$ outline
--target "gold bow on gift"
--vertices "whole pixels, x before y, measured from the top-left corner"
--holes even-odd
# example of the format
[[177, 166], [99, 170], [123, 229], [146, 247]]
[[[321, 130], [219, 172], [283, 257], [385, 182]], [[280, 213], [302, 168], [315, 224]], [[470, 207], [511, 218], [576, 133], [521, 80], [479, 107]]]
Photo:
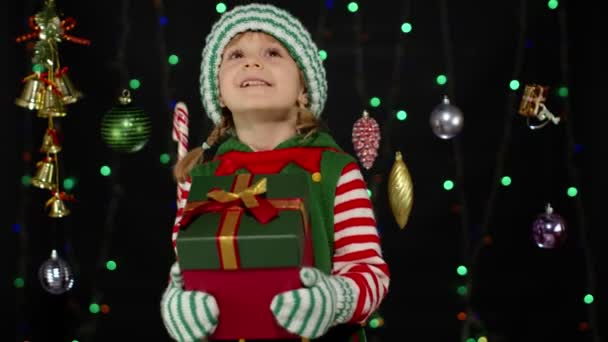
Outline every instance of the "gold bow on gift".
[[257, 196], [266, 193], [267, 189], [267, 178], [261, 179], [251, 186], [241, 191], [235, 193], [219, 189], [212, 190], [206, 195], [211, 199], [215, 200], [222, 203], [227, 203], [239, 200], [240, 199], [247, 208], [250, 209], [255, 208], [260, 206]]
[[199, 201], [191, 202], [187, 204], [182, 218], [180, 224], [184, 227], [195, 217], [201, 214], [211, 212], [221, 212], [233, 207], [239, 208], [243, 205], [255, 218], [260, 223], [265, 224], [278, 215], [278, 208], [273, 205], [268, 199], [259, 196], [267, 192], [267, 180], [264, 178], [258, 181], [253, 186], [245, 187], [249, 182], [251, 175], [247, 174], [238, 176], [232, 190], [236, 192], [231, 192], [220, 189], [213, 189], [206, 194], [212, 201]]

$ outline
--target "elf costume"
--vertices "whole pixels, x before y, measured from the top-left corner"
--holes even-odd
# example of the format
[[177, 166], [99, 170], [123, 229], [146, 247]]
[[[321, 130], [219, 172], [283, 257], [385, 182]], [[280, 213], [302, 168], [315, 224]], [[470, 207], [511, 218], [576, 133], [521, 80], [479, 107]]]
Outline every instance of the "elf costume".
[[[315, 133], [308, 137], [298, 135], [278, 145], [274, 150], [255, 152], [232, 135], [219, 146], [213, 159], [194, 168], [189, 178], [196, 183], [197, 177], [224, 176], [239, 174], [265, 175], [280, 174], [306, 174], [311, 180], [310, 221], [314, 265], [302, 268], [300, 272], [301, 288], [276, 294], [268, 306], [278, 324], [295, 335], [316, 341], [366, 341], [362, 325], [379, 306], [386, 295], [389, 283], [389, 270], [382, 257], [372, 205], [367, 193], [367, 188], [355, 159], [343, 151], [327, 133]], [[325, 103], [327, 88], [324, 69], [315, 45], [301, 23], [287, 12], [270, 5], [251, 4], [237, 7], [225, 14], [213, 27], [206, 41], [201, 69], [201, 92], [205, 109], [216, 125], [221, 119], [217, 74], [223, 49], [235, 34], [248, 30], [259, 30], [272, 35], [286, 47], [303, 72], [313, 114], [319, 117]], [[177, 261], [171, 268], [170, 281], [161, 301], [161, 314], [169, 335], [177, 341], [191, 341], [200, 340], [212, 334], [221, 320], [221, 309], [212, 295], [204, 292], [184, 290], [180, 268]], [[175, 249], [178, 233], [187, 220], [182, 220], [189, 193], [184, 190], [180, 194], [177, 216], [173, 231], [173, 245]]]

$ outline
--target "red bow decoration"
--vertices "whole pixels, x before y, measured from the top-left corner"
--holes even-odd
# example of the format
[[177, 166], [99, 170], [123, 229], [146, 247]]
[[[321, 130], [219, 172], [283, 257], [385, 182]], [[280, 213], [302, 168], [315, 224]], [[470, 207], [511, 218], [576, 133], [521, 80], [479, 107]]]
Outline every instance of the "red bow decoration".
[[[73, 17], [69, 17], [60, 21], [60, 25], [61, 29], [61, 37], [67, 41], [73, 42], [77, 44], [85, 45], [89, 45], [91, 44], [90, 40], [73, 36], [63, 33], [73, 29], [76, 25], [76, 21]], [[20, 36], [16, 38], [16, 42], [18, 43], [32, 39], [39, 36], [41, 29], [35, 22], [35, 16], [30, 16], [28, 22], [29, 27], [34, 31]]]
[[59, 193], [55, 190], [53, 190], [52, 192], [51, 190], [52, 196], [49, 200], [48, 199], [45, 205], [45, 208], [53, 204], [53, 202], [58, 201], [56, 200], [69, 201], [75, 202], [75, 197], [64, 192], [59, 192]]

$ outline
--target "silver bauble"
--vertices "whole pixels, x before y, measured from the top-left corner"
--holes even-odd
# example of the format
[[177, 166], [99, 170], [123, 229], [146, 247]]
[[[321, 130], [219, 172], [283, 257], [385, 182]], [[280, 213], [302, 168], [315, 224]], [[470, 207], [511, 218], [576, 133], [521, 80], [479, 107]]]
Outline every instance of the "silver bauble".
[[441, 139], [449, 139], [459, 134], [463, 127], [464, 118], [460, 109], [450, 103], [447, 95], [444, 95], [442, 102], [433, 109], [430, 116], [430, 123], [433, 133]]
[[67, 262], [59, 257], [56, 250], [52, 250], [50, 259], [48, 259], [40, 266], [38, 274], [43, 288], [48, 292], [52, 294], [61, 294], [70, 290], [74, 284], [74, 280], [72, 272]]

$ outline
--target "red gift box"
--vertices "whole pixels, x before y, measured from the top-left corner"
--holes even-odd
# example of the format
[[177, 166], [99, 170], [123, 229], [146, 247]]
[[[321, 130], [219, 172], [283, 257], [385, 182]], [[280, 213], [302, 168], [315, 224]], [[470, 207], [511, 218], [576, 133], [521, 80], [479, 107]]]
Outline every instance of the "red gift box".
[[220, 309], [218, 324], [214, 334], [210, 336], [210, 340], [267, 339], [279, 339], [300, 338], [278, 325], [270, 308], [270, 304], [274, 296], [281, 292], [296, 289], [302, 287], [299, 275], [299, 268], [285, 268], [283, 269], [246, 269], [234, 271], [194, 270], [182, 271], [187, 290], [195, 290], [204, 291], [214, 296]]

